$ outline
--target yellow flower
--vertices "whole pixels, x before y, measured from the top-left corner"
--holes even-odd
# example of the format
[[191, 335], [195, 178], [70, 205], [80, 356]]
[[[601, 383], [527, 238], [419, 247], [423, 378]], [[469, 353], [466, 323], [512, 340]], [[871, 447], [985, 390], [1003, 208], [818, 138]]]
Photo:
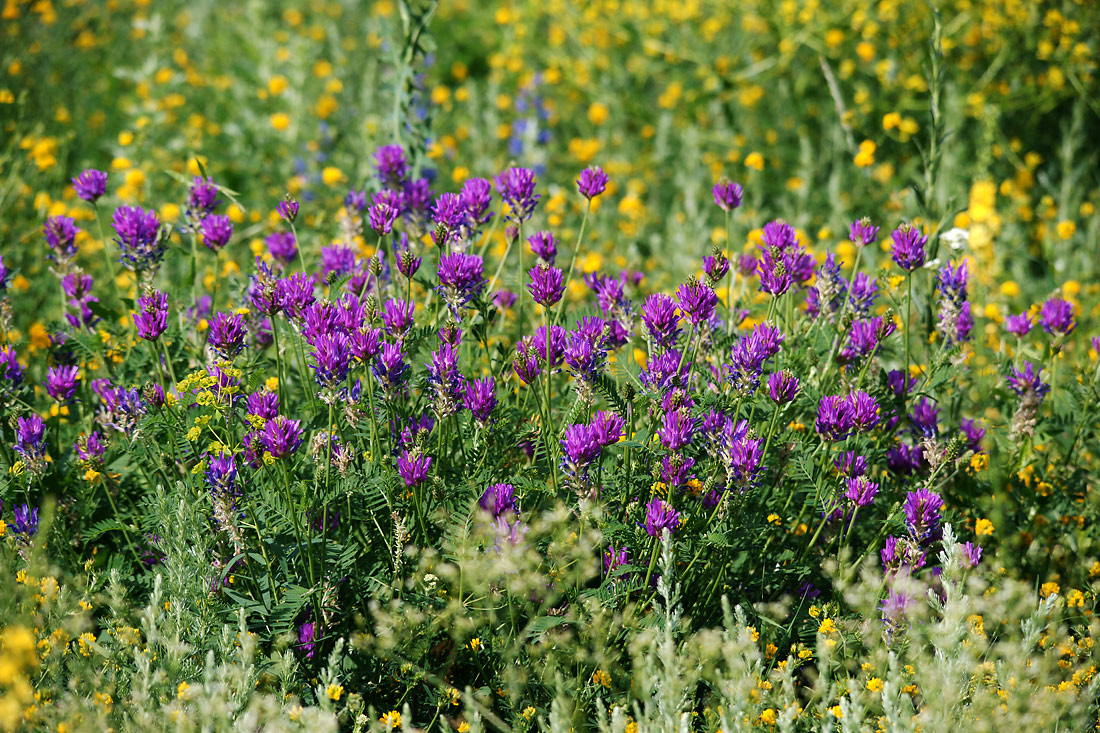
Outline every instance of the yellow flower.
[[1056, 226], [1056, 231], [1061, 239], [1070, 239], [1076, 231], [1076, 226], [1075, 222], [1068, 220], [1060, 220]]
[[185, 681], [179, 683], [177, 687], [177, 699], [185, 699], [190, 689], [190, 685]]
[[267, 87], [269, 93], [273, 96], [277, 96], [284, 92], [289, 87], [289, 83], [285, 76], [279, 75], [274, 75], [269, 81]]
[[1043, 584], [1040, 588], [1040, 594], [1044, 599], [1052, 595], [1058, 594], [1060, 590], [1060, 585], [1056, 582], [1051, 581]]
[[865, 140], [859, 144], [859, 151], [855, 157], [854, 162], [857, 167], [866, 168], [874, 164], [874, 155], [877, 146], [873, 141]]
[[976, 521], [975, 526], [975, 534], [979, 536], [986, 535], [992, 535], [995, 529], [994, 525], [989, 519], [981, 518]]
[[607, 106], [599, 102], [595, 102], [589, 106], [587, 114], [589, 121], [594, 125], [601, 125], [606, 122], [609, 116], [609, 110]]
[[744, 162], [746, 167], [759, 171], [763, 170], [764, 166], [764, 159], [762, 154], [758, 152], [751, 152], [745, 157]]
[[884, 130], [889, 130], [900, 127], [902, 116], [896, 112], [889, 112], [883, 118], [883, 126]]
[[825, 618], [820, 625], [818, 629], [818, 633], [827, 634], [834, 633], [838, 630], [831, 618]]
[[280, 112], [271, 115], [269, 119], [271, 126], [278, 131], [283, 131], [289, 128], [290, 123], [290, 119], [288, 115]]
[[838, 704], [829, 708], [828, 712], [838, 719], [843, 717], [843, 713], [840, 705]]
[[776, 719], [776, 711], [771, 708], [766, 708], [760, 715], [760, 722], [770, 726], [775, 725]]
[[402, 719], [401, 713], [397, 711], [391, 711], [386, 713], [380, 718], [380, 722], [389, 729], [400, 728]]
[[343, 180], [344, 180], [344, 174], [340, 169], [334, 166], [326, 166], [322, 172], [322, 180], [327, 185], [335, 185]]
[[605, 688], [610, 688], [611, 684], [611, 677], [606, 671], [597, 669], [592, 676], [592, 682], [597, 686], [601, 686]]
[[327, 687], [326, 693], [329, 699], [336, 701], [339, 701], [344, 692], [344, 686], [333, 683]]
[[981, 454], [976, 454], [971, 458], [970, 463], [971, 469], [975, 472], [979, 472], [989, 467], [989, 456], [983, 453]]
[[883, 681], [879, 678], [873, 676], [866, 684], [866, 689], [872, 692], [878, 692], [882, 690], [884, 685]]
[[768, 523], [773, 524], [777, 526], [781, 524], [781, 519], [779, 515], [773, 513], [768, 515], [767, 520]]

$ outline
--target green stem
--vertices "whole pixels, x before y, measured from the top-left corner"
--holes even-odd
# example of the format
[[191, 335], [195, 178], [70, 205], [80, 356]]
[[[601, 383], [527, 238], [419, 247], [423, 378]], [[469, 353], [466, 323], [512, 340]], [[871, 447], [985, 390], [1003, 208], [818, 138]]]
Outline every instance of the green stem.
[[565, 280], [564, 295], [559, 306], [556, 322], [560, 322], [564, 314], [565, 301], [568, 296], [570, 284], [574, 273], [580, 246], [583, 240], [591, 208], [591, 199], [588, 199], [578, 236], [574, 246], [569, 268], [567, 276]]

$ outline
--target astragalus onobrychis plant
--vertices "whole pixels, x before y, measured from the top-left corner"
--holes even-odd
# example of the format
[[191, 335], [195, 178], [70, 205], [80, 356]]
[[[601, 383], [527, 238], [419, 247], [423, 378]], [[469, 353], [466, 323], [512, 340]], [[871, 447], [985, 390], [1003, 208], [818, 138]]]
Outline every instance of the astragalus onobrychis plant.
[[[242, 244], [224, 207], [237, 196], [204, 171], [183, 188], [175, 225], [139, 205], [107, 206], [108, 174], [87, 169], [72, 181], [106, 247], [99, 282], [82, 267], [74, 218], [53, 214], [42, 226], [61, 314], [45, 351], [29, 362], [15, 345], [4, 348], [4, 549], [17, 591], [6, 596], [0, 723], [60, 729], [369, 728], [608, 730], [926, 730], [1081, 729], [1097, 720], [1093, 598], [1048, 582], [1035, 592], [1005, 574], [982, 496], [1009, 491], [1026, 510], [1028, 496], [1084, 494], [1092, 479], [1062, 468], [1096, 432], [1073, 405], [1095, 405], [1097, 368], [1079, 357], [1090, 347], [1080, 307], [1055, 293], [1033, 312], [1008, 317], [997, 351], [976, 341], [990, 323], [971, 305], [972, 265], [937, 225], [876, 212], [849, 224], [847, 257], [811, 250], [787, 221], [740, 222], [743, 188], [725, 178], [713, 186], [714, 214], [727, 235], [690, 273], [665, 288], [638, 270], [600, 271], [580, 265], [609, 177], [595, 165], [578, 173], [575, 191], [584, 211], [574, 240], [561, 242], [539, 213], [545, 192], [533, 170], [515, 166], [444, 193], [401, 145], [376, 150], [373, 176], [333, 213], [288, 196], [272, 204], [281, 223], [240, 274], [204, 281], [200, 273]], [[58, 580], [42, 552], [86, 569]], [[731, 232], [757, 225], [740, 245]]]

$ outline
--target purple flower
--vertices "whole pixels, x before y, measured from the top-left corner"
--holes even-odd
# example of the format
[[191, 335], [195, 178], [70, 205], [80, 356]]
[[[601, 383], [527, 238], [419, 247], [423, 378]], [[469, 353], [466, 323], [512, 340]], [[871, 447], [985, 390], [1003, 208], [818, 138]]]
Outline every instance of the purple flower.
[[383, 344], [379, 355], [372, 367], [372, 371], [379, 382], [387, 399], [392, 400], [403, 394], [406, 386], [409, 367], [404, 361], [400, 344]]
[[516, 223], [521, 224], [530, 217], [540, 198], [538, 194], [534, 194], [535, 182], [535, 175], [530, 169], [519, 167], [510, 167], [498, 175], [496, 179], [496, 186], [503, 200], [509, 207], [508, 218]]
[[281, 416], [277, 416], [266, 423], [260, 438], [263, 447], [276, 459], [292, 454], [301, 444], [302, 433], [300, 420], [291, 420]]
[[713, 187], [712, 192], [715, 204], [724, 211], [730, 211], [737, 208], [741, 205], [743, 194], [742, 186], [722, 177]]
[[400, 196], [396, 191], [385, 190], [374, 194], [368, 214], [368, 221], [372, 230], [382, 237], [390, 233], [397, 218], [401, 211], [401, 203]]
[[[604, 576], [609, 577], [614, 574], [617, 569], [621, 567], [630, 565], [629, 554], [627, 548], [617, 548], [611, 546], [604, 552], [603, 559]], [[630, 574], [623, 574], [620, 579], [627, 580]]]
[[936, 406], [936, 403], [926, 398], [922, 398], [913, 406], [913, 411], [910, 416], [910, 420], [918, 434], [929, 436], [934, 436], [938, 434], [938, 418], [939, 410]]
[[847, 451], [842, 454], [834, 461], [834, 465], [842, 475], [850, 478], [854, 477], [863, 476], [867, 471], [868, 465], [865, 457], [857, 454], [853, 451]]
[[866, 317], [870, 312], [877, 298], [878, 290], [876, 280], [861, 272], [855, 275], [849, 289], [849, 304], [854, 314], [859, 317]]
[[433, 459], [418, 450], [411, 453], [406, 449], [398, 460], [397, 471], [407, 487], [413, 487], [423, 482], [426, 478]]
[[167, 295], [161, 291], [154, 291], [151, 293], [140, 297], [137, 302], [138, 310], [133, 314], [133, 318], [138, 336], [143, 339], [153, 341], [157, 340], [167, 328]]
[[200, 220], [215, 210], [220, 204], [217, 187], [211, 180], [196, 176], [193, 180], [189, 190], [189, 194], [186, 207], [189, 218]]
[[38, 508], [31, 509], [28, 504], [24, 504], [13, 509], [14, 529], [15, 533], [21, 535], [28, 540], [32, 536], [37, 532], [39, 522], [38, 515]]
[[758, 386], [765, 362], [777, 354], [784, 337], [780, 330], [765, 323], [755, 325], [751, 334], [740, 337], [731, 349], [730, 363], [724, 367], [731, 380], [735, 389], [746, 394], [753, 394]]
[[479, 256], [460, 252], [456, 252], [440, 256], [437, 272], [440, 284], [439, 289], [442, 296], [456, 315], [458, 309], [480, 294], [486, 281], [483, 276], [483, 259]]
[[678, 327], [680, 316], [677, 310], [676, 303], [671, 296], [660, 293], [655, 293], [646, 297], [643, 303], [642, 318], [646, 328], [654, 342], [662, 349], [672, 348], [680, 331]]
[[93, 204], [105, 194], [108, 177], [108, 173], [94, 169], [86, 169], [72, 180], [73, 189], [78, 197]]
[[475, 235], [483, 225], [489, 222], [493, 215], [489, 210], [492, 200], [492, 184], [485, 178], [471, 178], [464, 183], [460, 196], [465, 216], [464, 231], [464, 236], [469, 238]]
[[984, 428], [976, 421], [968, 419], [962, 419], [959, 423], [959, 427], [967, 442], [968, 447], [976, 453], [983, 453], [982, 442], [986, 432]]
[[574, 424], [566, 427], [560, 441], [563, 451], [562, 468], [569, 475], [578, 480], [582, 480], [586, 476], [590, 466], [601, 454], [602, 446], [600, 441], [601, 435], [589, 425], [581, 424]]
[[1074, 308], [1073, 304], [1065, 300], [1057, 298], [1052, 298], [1044, 303], [1039, 314], [1040, 322], [1044, 331], [1051, 334], [1059, 334], [1066, 335], [1073, 331], [1076, 325], [1074, 318]]
[[295, 272], [288, 277], [278, 281], [276, 287], [276, 296], [283, 309], [291, 316], [298, 317], [310, 306], [314, 304], [316, 300], [313, 294], [315, 283], [311, 276], [303, 272]]
[[269, 252], [273, 257], [284, 265], [287, 265], [297, 257], [298, 251], [297, 243], [293, 232], [274, 232], [266, 237], [265, 243]]
[[619, 414], [599, 411], [594, 415], [591, 428], [601, 446], [606, 447], [621, 441], [625, 421]]
[[[536, 350], [532, 343], [532, 337], [526, 337], [516, 344], [516, 355], [513, 361], [513, 370], [521, 381], [525, 384], [532, 384], [541, 372]], [[544, 346], [545, 350], [545, 341], [543, 341]]]
[[375, 153], [375, 165], [379, 178], [385, 186], [399, 186], [404, 180], [407, 174], [407, 162], [403, 148], [397, 144], [381, 145]]
[[905, 375], [901, 370], [890, 370], [887, 374], [887, 383], [894, 395], [899, 399], [906, 399], [912, 387], [916, 386], [918, 380], [914, 377]]
[[893, 245], [892, 256], [896, 264], [907, 272], [911, 272], [925, 264], [925, 246], [928, 240], [918, 229], [907, 223], [903, 223], [892, 234]]
[[880, 419], [878, 405], [875, 399], [866, 392], [861, 390], [852, 394], [848, 397], [851, 407], [852, 425], [860, 432], [866, 432], [878, 425]]
[[17, 358], [17, 354], [14, 348], [8, 347], [0, 348], [0, 374], [9, 384], [9, 388], [13, 388], [19, 386], [23, 381], [24, 371]]
[[93, 430], [91, 434], [86, 437], [82, 435], [73, 445], [79, 460], [88, 462], [101, 460], [104, 455], [107, 447], [102, 437], [98, 432]]
[[1042, 369], [1036, 370], [1032, 362], [1025, 362], [1023, 371], [1013, 367], [1007, 380], [1010, 388], [1020, 397], [1027, 395], [1037, 395], [1040, 399], [1050, 391], [1050, 386], [1042, 382], [1040, 376]]
[[532, 252], [544, 262], [550, 265], [554, 264], [557, 253], [557, 244], [552, 234], [547, 231], [538, 231], [528, 239]]
[[46, 442], [44, 438], [45, 428], [42, 418], [36, 414], [31, 414], [30, 416], [17, 418], [16, 427], [16, 441], [14, 448], [27, 462], [37, 462], [45, 457]]
[[298, 636], [299, 642], [298, 647], [304, 654], [305, 658], [310, 659], [314, 658], [317, 635], [317, 625], [313, 622], [305, 622], [299, 627]]
[[397, 263], [399, 272], [407, 278], [411, 280], [419, 268], [422, 262], [422, 258], [414, 256], [409, 248], [402, 248], [397, 256]]
[[580, 193], [589, 200], [600, 195], [605, 191], [608, 181], [608, 177], [604, 171], [598, 166], [591, 166], [581, 171], [578, 179], [576, 182]]
[[354, 250], [350, 247], [343, 245], [336, 245], [321, 248], [321, 264], [323, 273], [326, 277], [334, 273], [338, 277], [350, 274], [355, 270], [356, 262]]
[[874, 243], [877, 239], [879, 231], [879, 227], [873, 226], [869, 218], [865, 217], [851, 223], [849, 230], [849, 238], [852, 243], [860, 247], [864, 247]]
[[714, 283], [718, 283], [725, 277], [729, 270], [729, 261], [724, 254], [719, 253], [712, 256], [705, 256], [703, 259], [703, 270], [709, 282]]
[[353, 189], [346, 194], [343, 202], [346, 209], [350, 212], [361, 212], [366, 208], [367, 202], [367, 195], [365, 191], [357, 191]]
[[432, 360], [428, 367], [428, 383], [432, 386], [434, 397], [434, 408], [441, 419], [455, 413], [461, 403], [461, 399], [463, 395], [464, 379], [457, 369], [458, 353], [457, 348], [451, 344], [443, 342], [431, 356]]
[[963, 555], [962, 561], [965, 566], [971, 569], [977, 567], [981, 560], [982, 554], [982, 547], [969, 541], [962, 545]]
[[710, 287], [692, 278], [677, 290], [677, 304], [681, 310], [692, 324], [696, 325], [709, 321], [714, 314], [717, 304], [717, 296]]
[[854, 417], [852, 403], [844, 396], [823, 396], [820, 401], [815, 426], [818, 433], [832, 440], [842, 440], [849, 435], [853, 427]]
[[564, 280], [562, 270], [555, 267], [542, 264], [532, 267], [528, 274], [531, 279], [527, 286], [535, 302], [547, 308], [551, 307], [560, 300], [564, 292]]
[[489, 376], [482, 379], [467, 381], [462, 403], [472, 414], [476, 420], [483, 424], [487, 422], [496, 406], [495, 383], [493, 377]]
[[759, 264], [759, 260], [755, 256], [750, 253], [744, 253], [738, 256], [737, 270], [742, 277], [747, 277], [756, 272]]
[[233, 454], [219, 452], [216, 456], [212, 456], [209, 461], [205, 473], [205, 480], [212, 494], [217, 498], [221, 498], [234, 495], [237, 470]]
[[279, 398], [276, 392], [261, 391], [249, 395], [246, 399], [246, 410], [247, 414], [258, 417], [265, 422], [274, 419], [278, 414], [278, 410]]
[[74, 397], [79, 382], [77, 366], [52, 366], [47, 371], [46, 386], [47, 392], [51, 397], [59, 402], [67, 402]]
[[665, 448], [670, 451], [679, 452], [690, 443], [696, 427], [696, 421], [687, 414], [680, 411], [673, 411], [665, 415], [662, 425], [657, 434]]
[[44, 236], [48, 244], [54, 251], [55, 257], [59, 262], [64, 263], [71, 259], [76, 253], [75, 237], [81, 230], [75, 226], [75, 221], [68, 216], [49, 216], [45, 222], [43, 229]]
[[936, 493], [927, 489], [908, 492], [903, 507], [904, 512], [911, 536], [921, 545], [939, 538], [940, 509], [943, 505], [943, 499]]
[[493, 297], [492, 302], [498, 309], [503, 310], [509, 309], [515, 305], [518, 296], [514, 293], [507, 290], [496, 291]]
[[297, 218], [299, 211], [299, 202], [290, 198], [288, 194], [286, 199], [277, 204], [276, 209], [281, 218], [289, 223], [293, 223]]
[[479, 507], [488, 512], [495, 518], [508, 514], [517, 514], [519, 509], [514, 496], [514, 488], [511, 484], [497, 483], [489, 486], [483, 493], [479, 501]]
[[567, 335], [566, 330], [559, 326], [552, 326], [549, 339], [550, 357], [547, 356], [547, 335], [545, 326], [540, 326], [533, 335], [532, 342], [534, 348], [544, 364], [549, 363], [551, 367], [558, 367], [564, 360]]
[[671, 534], [678, 528], [680, 521], [680, 515], [671, 505], [655, 496], [646, 507], [645, 530], [651, 537], [659, 537], [667, 529]]
[[227, 244], [233, 233], [233, 225], [228, 216], [211, 214], [202, 219], [201, 224], [204, 245], [209, 249], [216, 252], [223, 248]]
[[582, 396], [586, 396], [585, 391], [605, 368], [607, 363], [606, 324], [602, 319], [595, 317], [586, 317], [577, 323], [577, 328], [569, 333], [564, 352], [565, 361], [573, 374], [582, 384]]
[[465, 223], [465, 211], [464, 206], [459, 196], [453, 193], [444, 193], [436, 198], [432, 208], [432, 219], [438, 225], [446, 228], [449, 233], [455, 231]]
[[1020, 338], [1028, 334], [1035, 324], [1031, 316], [1028, 312], [1024, 312], [1018, 315], [1008, 315], [1005, 320], [1006, 330]]
[[755, 438], [743, 436], [732, 441], [730, 446], [729, 457], [729, 464], [731, 471], [731, 479], [738, 485], [744, 489], [754, 484], [759, 476], [763, 471], [763, 455], [762, 442]]
[[346, 380], [349, 371], [352, 355], [350, 341], [345, 334], [338, 332], [330, 332], [318, 336], [312, 343], [314, 348], [311, 366], [314, 370], [316, 379], [320, 386], [327, 389], [334, 389]]
[[901, 476], [908, 476], [920, 471], [923, 465], [923, 450], [918, 446], [911, 446], [905, 443], [899, 443], [887, 450], [886, 458], [887, 462], [887, 468], [892, 472]]
[[208, 344], [223, 358], [230, 360], [242, 350], [247, 330], [241, 314], [235, 313], [218, 312], [209, 322]]
[[791, 372], [785, 370], [771, 374], [768, 379], [768, 392], [770, 399], [778, 405], [784, 405], [793, 401], [799, 392], [799, 380]]
[[864, 507], [873, 503], [873, 501], [879, 490], [879, 484], [871, 481], [862, 476], [848, 478], [844, 497], [856, 507]]
[[690, 372], [690, 363], [681, 364], [682, 354], [678, 351], [673, 349], [658, 354], [650, 358], [640, 376], [641, 383], [649, 390], [653, 392], [664, 393], [674, 387], [686, 387]]
[[119, 246], [121, 254], [120, 261], [127, 268], [136, 272], [155, 271], [160, 264], [166, 251], [166, 247], [160, 235], [160, 222], [155, 212], [151, 210], [147, 211], [138, 206], [122, 206], [113, 213], [112, 225], [117, 234], [116, 242]]
[[399, 339], [405, 335], [414, 324], [414, 313], [415, 307], [413, 303], [398, 299], [388, 301], [383, 305], [382, 319], [387, 333], [391, 338]]

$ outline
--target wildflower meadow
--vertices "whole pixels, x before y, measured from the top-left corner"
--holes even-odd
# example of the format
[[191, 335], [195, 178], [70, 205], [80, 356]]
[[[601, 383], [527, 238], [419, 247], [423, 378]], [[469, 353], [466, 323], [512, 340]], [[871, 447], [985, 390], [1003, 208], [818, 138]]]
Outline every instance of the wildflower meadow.
[[598, 731], [602, 733], [773, 731], [1093, 731], [1100, 725], [1097, 599], [1100, 587], [1100, 157], [1099, 6], [1086, 0], [744, 0], [290, 0], [286, 1], [2, 0], [0, 37], [0, 731]]

